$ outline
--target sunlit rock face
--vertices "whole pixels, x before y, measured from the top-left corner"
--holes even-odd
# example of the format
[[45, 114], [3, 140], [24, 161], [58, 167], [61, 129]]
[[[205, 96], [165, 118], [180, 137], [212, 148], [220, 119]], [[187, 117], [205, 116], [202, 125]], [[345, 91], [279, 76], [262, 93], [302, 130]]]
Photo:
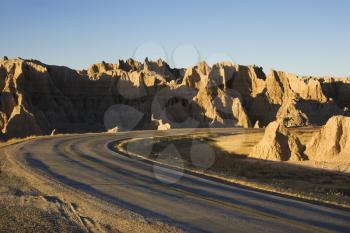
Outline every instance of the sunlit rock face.
[[304, 147], [300, 142], [298, 138], [294, 135], [287, 129], [282, 121], [274, 121], [269, 124], [266, 128], [264, 136], [258, 144], [251, 151], [249, 156], [253, 158], [268, 160], [277, 161], [298, 161], [305, 160], [306, 158], [303, 153]]
[[350, 160], [350, 117], [338, 116], [334, 116], [328, 120], [328, 121], [314, 137], [310, 141], [307, 145], [305, 153], [311, 160], [318, 161], [335, 161], [346, 162]]
[[[6, 138], [50, 134], [54, 128], [59, 132], [98, 132], [118, 128], [118, 130], [187, 128], [206, 127], [252, 127], [252, 122], [259, 127], [264, 127], [274, 120], [282, 120], [287, 127], [325, 124], [329, 118], [335, 115], [349, 115], [350, 79], [303, 77], [279, 71], [272, 71], [266, 76], [261, 67], [236, 65], [228, 62], [217, 63], [211, 67], [204, 61], [195, 66], [184, 69], [171, 68], [164, 60], [138, 62], [132, 59], [122, 60], [115, 64], [103, 62], [91, 65], [88, 69], [79, 71], [60, 66], [47, 65], [35, 60], [15, 59], [0, 59], [0, 121], [1, 137]], [[108, 111], [114, 105], [124, 105], [128, 107], [124, 113], [133, 112], [131, 119], [138, 119], [132, 124], [105, 118]], [[121, 119], [127, 119], [126, 115], [110, 114]]]

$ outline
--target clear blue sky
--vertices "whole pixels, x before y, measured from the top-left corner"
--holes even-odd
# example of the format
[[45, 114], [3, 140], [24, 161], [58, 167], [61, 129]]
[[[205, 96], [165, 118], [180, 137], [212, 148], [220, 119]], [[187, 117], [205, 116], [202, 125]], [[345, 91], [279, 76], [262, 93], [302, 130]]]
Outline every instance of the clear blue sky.
[[333, 0], [247, 1], [225, 1], [193, 0], [161, 1], [151, 0], [147, 1], [87, 0], [63, 0], [59, 1], [39, 0], [0, 0], [0, 56], [34, 58], [49, 64], [65, 65], [74, 68], [84, 68], [93, 63], [103, 60], [114, 63], [120, 58], [134, 57], [141, 59], [146, 55], [152, 58], [160, 56], [164, 58], [173, 66], [191, 65], [198, 60], [207, 59], [211, 61], [229, 58], [240, 64], [254, 64], [263, 66], [265, 71], [271, 68], [292, 72], [303, 75], [323, 75], [350, 76], [350, 1]]

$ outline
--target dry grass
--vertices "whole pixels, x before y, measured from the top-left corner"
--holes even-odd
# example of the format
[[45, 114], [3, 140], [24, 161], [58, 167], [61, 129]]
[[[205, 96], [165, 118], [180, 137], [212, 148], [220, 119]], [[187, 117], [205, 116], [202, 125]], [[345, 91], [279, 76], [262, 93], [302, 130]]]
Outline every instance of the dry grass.
[[[250, 150], [263, 136], [263, 131], [253, 131], [244, 135], [196, 134], [189, 136], [184, 136], [162, 137], [124, 141], [117, 148], [155, 160], [170, 144], [174, 145], [181, 156], [183, 160], [185, 168], [200, 173], [221, 178], [227, 180], [255, 188], [299, 197], [312, 200], [316, 200], [343, 206], [350, 207], [350, 174], [321, 169], [317, 169], [310, 167], [310, 161], [305, 164], [301, 165], [297, 163], [264, 161], [255, 159], [247, 158]], [[204, 143], [212, 148], [215, 154], [215, 163], [207, 169], [200, 168], [192, 163], [191, 154], [191, 148], [194, 143]], [[294, 129], [293, 131], [299, 136], [302, 142], [308, 141], [315, 131], [315, 129]], [[160, 161], [176, 166], [179, 161], [173, 161], [169, 157], [165, 160]], [[152, 153], [149, 155], [143, 153], [145, 147], [152, 147]]]
[[4, 148], [3, 147], [11, 145], [22, 142], [33, 139], [40, 137], [41, 136], [28, 136], [30, 137], [20, 138], [13, 138], [7, 141], [0, 141], [0, 148]]

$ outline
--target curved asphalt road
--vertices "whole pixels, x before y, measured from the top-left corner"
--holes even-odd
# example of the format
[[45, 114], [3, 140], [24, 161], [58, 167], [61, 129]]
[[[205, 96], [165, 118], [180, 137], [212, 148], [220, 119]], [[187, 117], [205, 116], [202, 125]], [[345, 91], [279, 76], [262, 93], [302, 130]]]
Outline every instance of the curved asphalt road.
[[[185, 174], [176, 184], [165, 184], [155, 178], [152, 165], [141, 161], [123, 156], [109, 150], [106, 145], [111, 141], [125, 138], [152, 135], [152, 131], [144, 131], [141, 136], [139, 132], [122, 133], [117, 135], [105, 134], [95, 134], [60, 136], [38, 139], [19, 144], [9, 150], [16, 159], [25, 165], [51, 176], [61, 182], [110, 202], [138, 213], [148, 218], [156, 219], [166, 223], [175, 225], [187, 231], [195, 232], [350, 232], [350, 212], [335, 208], [326, 207], [280, 197], [255, 191], [232, 185], [228, 185]], [[185, 133], [189, 130], [176, 130], [168, 132], [172, 134]], [[166, 175], [171, 176], [177, 172], [169, 171]]]

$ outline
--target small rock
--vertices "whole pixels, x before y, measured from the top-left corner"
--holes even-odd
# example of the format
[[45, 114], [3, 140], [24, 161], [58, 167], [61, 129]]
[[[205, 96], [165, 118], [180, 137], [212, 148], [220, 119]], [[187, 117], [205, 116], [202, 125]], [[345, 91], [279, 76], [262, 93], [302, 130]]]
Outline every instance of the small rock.
[[51, 136], [58, 134], [56, 133], [56, 129], [53, 129], [50, 135]]
[[116, 127], [112, 128], [107, 131], [109, 133], [115, 133], [119, 132], [119, 129], [116, 125]]
[[257, 120], [254, 125], [254, 128], [261, 128], [259, 120]]

